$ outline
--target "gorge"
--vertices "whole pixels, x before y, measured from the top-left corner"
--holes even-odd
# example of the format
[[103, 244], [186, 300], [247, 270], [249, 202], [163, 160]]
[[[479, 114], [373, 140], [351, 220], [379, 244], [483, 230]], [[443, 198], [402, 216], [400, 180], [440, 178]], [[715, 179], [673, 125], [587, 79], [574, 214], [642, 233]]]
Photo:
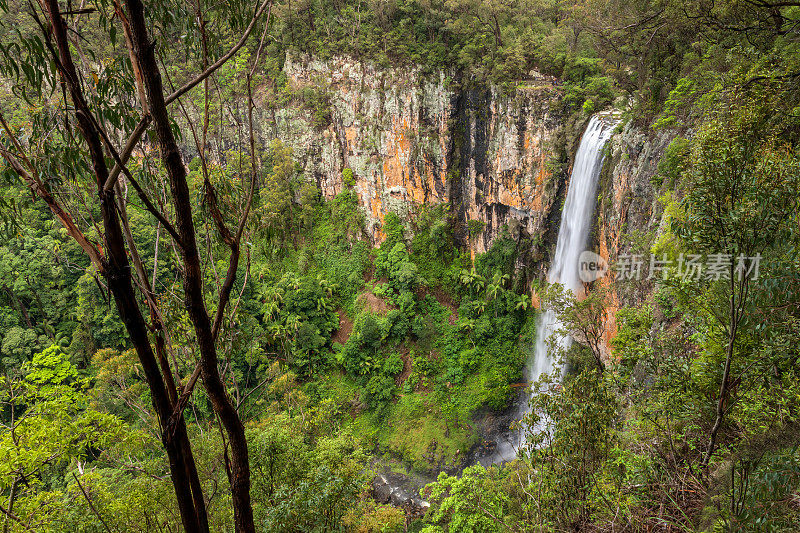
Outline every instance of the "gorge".
[[244, 2], [0, 0], [0, 519], [4, 533], [184, 531], [400, 533], [800, 531], [800, 85], [800, 2], [585, 1], [257, 0]]
[[[588, 245], [609, 261], [627, 248], [625, 242], [608, 242], [618, 226], [608, 227], [607, 219], [645, 231], [659, 220], [628, 216], [631, 202], [659, 212], [649, 181], [656, 170], [651, 164], [665, 147], [663, 138], [642, 141], [642, 135], [630, 127], [618, 135], [615, 151], [626, 151], [623, 161], [616, 155], [605, 170], [598, 219], [594, 208], [603, 160], [603, 147], [611, 138], [616, 122], [607, 115], [602, 119], [565, 114], [562, 107], [563, 94], [556, 79], [536, 74], [510, 91], [491, 86], [464, 89], [446, 72], [423, 74], [418, 67], [383, 68], [345, 56], [325, 61], [302, 55], [288, 55], [283, 68], [287, 94], [301, 94], [312, 89], [326, 95], [326, 121], [314, 124], [314, 112], [301, 102], [276, 108], [263, 101], [258, 110], [262, 127], [258, 132], [263, 145], [278, 138], [292, 149], [306, 179], [315, 181], [326, 198], [333, 198], [347, 187], [344, 176], [349, 174], [366, 218], [366, 231], [375, 246], [386, 238], [382, 228], [386, 213], [395, 213], [409, 226], [422, 205], [448, 204], [457, 236], [476, 253], [486, 252], [504, 227], [517, 239], [528, 237], [529, 248], [522, 250], [517, 268], [530, 272], [531, 278], [559, 282], [576, 293], [580, 285], [575, 268], [579, 253]], [[472, 460], [486, 464], [514, 457], [522, 432], [508, 430], [509, 424], [522, 418], [527, 410], [527, 396], [521, 393], [503, 416], [480, 429], [481, 438], [489, 444], [476, 451]], [[546, 342], [558, 326], [551, 311], [543, 310], [538, 323], [535, 341], [521, 381], [528, 385], [553, 367], [546, 354]], [[607, 327], [606, 351], [615, 331], [613, 322]], [[477, 235], [469, 235], [468, 223], [480, 223]], [[612, 191], [616, 202], [610, 206], [606, 200]], [[635, 303], [642, 295], [626, 299]], [[628, 144], [632, 136], [638, 144]]]

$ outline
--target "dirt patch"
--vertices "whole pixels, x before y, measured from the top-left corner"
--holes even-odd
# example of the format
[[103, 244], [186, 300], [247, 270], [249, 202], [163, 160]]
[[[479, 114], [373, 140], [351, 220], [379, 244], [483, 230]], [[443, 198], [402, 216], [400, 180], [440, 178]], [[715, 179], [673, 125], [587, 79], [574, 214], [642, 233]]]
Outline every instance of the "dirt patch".
[[359, 303], [363, 304], [365, 309], [378, 314], [384, 314], [392, 309], [396, 309], [396, 307], [388, 303], [381, 298], [368, 291], [364, 291], [358, 298]]
[[398, 352], [402, 359], [404, 363], [404, 367], [400, 374], [396, 376], [395, 382], [397, 386], [401, 386], [409, 377], [412, 372], [413, 368], [413, 364], [411, 358], [409, 354], [409, 349], [403, 344], [398, 348]]
[[347, 342], [352, 332], [353, 326], [353, 322], [341, 308], [337, 312], [339, 316], [339, 326], [338, 328], [332, 337], [332, 342], [337, 342], [343, 345]]
[[374, 264], [370, 263], [367, 268], [363, 271], [362, 276], [363, 279], [365, 283], [368, 283], [374, 279], [375, 273], [375, 268]]

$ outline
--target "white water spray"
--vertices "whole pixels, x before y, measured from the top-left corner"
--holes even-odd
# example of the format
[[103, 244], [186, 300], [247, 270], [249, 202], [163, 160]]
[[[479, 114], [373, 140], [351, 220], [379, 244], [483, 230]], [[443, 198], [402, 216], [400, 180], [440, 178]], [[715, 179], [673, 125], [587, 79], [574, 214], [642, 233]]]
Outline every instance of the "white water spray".
[[[579, 256], [585, 250], [595, 208], [597, 183], [603, 160], [603, 148], [613, 132], [616, 121], [593, 116], [588, 125], [579, 145], [561, 218], [555, 254], [548, 273], [548, 282], [559, 283], [567, 290], [577, 294], [582, 287], [579, 275]], [[562, 326], [552, 310], [544, 310], [538, 319], [535, 353], [526, 367], [526, 382], [533, 383], [544, 373], [552, 373], [555, 364], [548, 351], [547, 340]], [[570, 336], [557, 337], [558, 346], [567, 349], [572, 341]]]

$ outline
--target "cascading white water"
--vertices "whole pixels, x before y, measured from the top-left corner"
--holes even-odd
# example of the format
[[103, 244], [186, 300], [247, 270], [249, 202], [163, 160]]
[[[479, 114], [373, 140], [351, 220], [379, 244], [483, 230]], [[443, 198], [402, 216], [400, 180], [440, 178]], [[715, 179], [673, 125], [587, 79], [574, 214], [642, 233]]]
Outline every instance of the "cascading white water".
[[[603, 160], [603, 148], [613, 132], [616, 121], [594, 115], [590, 121], [580, 142], [570, 180], [566, 199], [562, 212], [555, 254], [548, 272], [548, 282], [559, 283], [567, 290], [577, 294], [582, 285], [579, 276], [579, 256], [585, 250], [596, 202], [596, 187]], [[547, 341], [561, 326], [554, 312], [544, 309], [538, 320], [535, 352], [526, 367], [526, 381], [533, 384], [542, 374], [552, 372], [555, 364], [548, 351]], [[561, 348], [568, 348], [572, 340], [570, 336], [561, 336], [556, 340]]]
[[[591, 119], [582, 137], [576, 156], [561, 217], [555, 254], [548, 272], [548, 282], [559, 283], [566, 289], [575, 293], [582, 287], [579, 277], [579, 256], [585, 249], [595, 207], [597, 181], [602, 167], [604, 146], [611, 136], [617, 121], [609, 117], [600, 117], [595, 115]], [[544, 309], [538, 319], [535, 351], [525, 368], [525, 378], [528, 383], [535, 383], [543, 373], [551, 373], [555, 366], [548, 350], [548, 340], [561, 326], [554, 312]], [[524, 430], [513, 432], [505, 438], [500, 438], [493, 453], [479, 460], [484, 465], [511, 460], [515, 457], [524, 436]], [[520, 420], [528, 411], [528, 398], [520, 403], [515, 419]], [[568, 348], [572, 340], [568, 335], [555, 339], [561, 347]]]

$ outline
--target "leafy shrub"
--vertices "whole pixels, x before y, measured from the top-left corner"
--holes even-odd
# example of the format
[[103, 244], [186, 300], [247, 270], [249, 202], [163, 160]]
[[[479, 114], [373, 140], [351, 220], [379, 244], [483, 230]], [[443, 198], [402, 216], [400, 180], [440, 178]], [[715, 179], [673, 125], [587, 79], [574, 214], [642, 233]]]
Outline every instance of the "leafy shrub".
[[288, 360], [302, 373], [310, 373], [316, 368], [326, 367], [328, 361], [327, 356], [330, 352], [331, 335], [339, 325], [338, 315], [333, 309], [333, 296], [338, 287], [322, 277], [304, 276], [300, 277], [293, 273], [287, 273], [276, 282], [262, 286], [261, 291], [263, 304], [262, 311], [266, 327], [274, 341], [274, 347], [285, 352]]
[[394, 380], [391, 376], [381, 373], [373, 376], [368, 380], [366, 387], [371, 402], [386, 402], [392, 400], [396, 392], [396, 388]]
[[342, 172], [342, 178], [343, 182], [346, 187], [350, 188], [354, 187], [356, 182], [353, 171], [349, 168], [345, 168]]
[[401, 373], [404, 367], [404, 362], [401, 356], [397, 352], [393, 352], [385, 359], [383, 367], [383, 372], [388, 375], [395, 376]]
[[380, 319], [371, 313], [363, 311], [356, 319], [350, 336], [341, 353], [341, 363], [345, 370], [353, 377], [368, 376], [381, 367], [381, 363], [377, 361], [377, 354], [384, 336], [384, 325]]
[[652, 345], [648, 335], [653, 323], [653, 308], [649, 305], [644, 305], [638, 308], [624, 307], [618, 310], [617, 317], [618, 331], [612, 342], [615, 357], [627, 371], [631, 370], [641, 357], [645, 356], [652, 351]]
[[674, 187], [686, 167], [690, 153], [690, 143], [686, 138], [678, 136], [672, 140], [665, 150], [658, 164], [657, 171], [652, 180], [653, 185], [659, 187], [666, 179], [668, 188]]

